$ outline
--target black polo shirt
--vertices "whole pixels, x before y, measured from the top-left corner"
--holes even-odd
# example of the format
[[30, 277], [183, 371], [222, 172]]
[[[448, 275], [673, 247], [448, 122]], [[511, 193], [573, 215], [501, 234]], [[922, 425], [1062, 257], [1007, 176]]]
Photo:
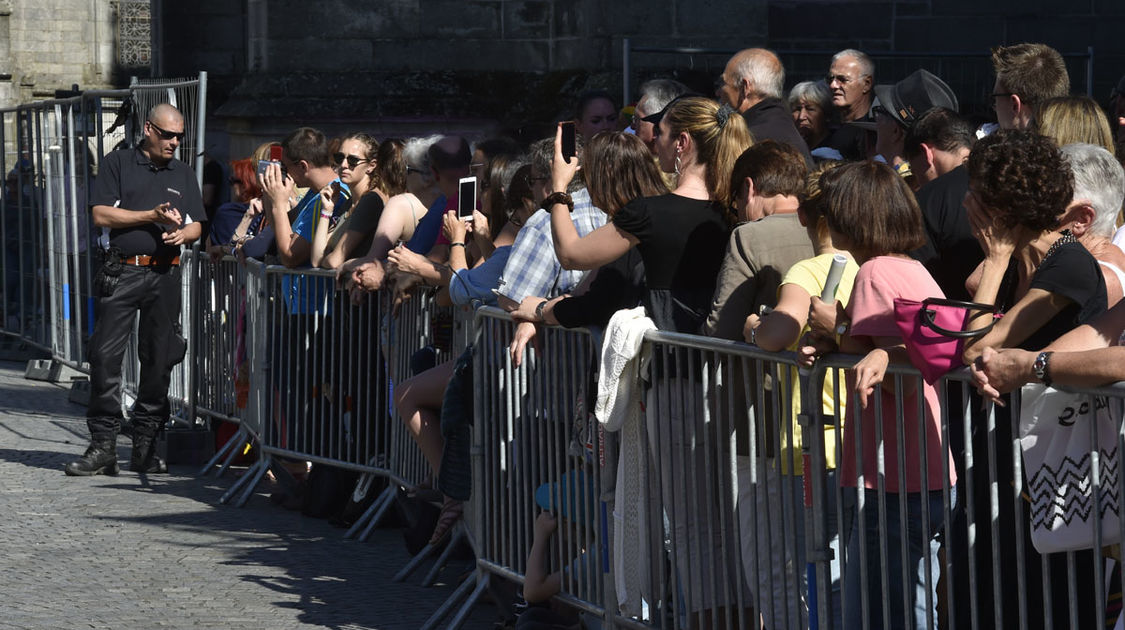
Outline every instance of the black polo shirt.
[[[148, 211], [167, 201], [185, 217], [190, 217], [193, 222], [205, 221], [206, 217], [196, 176], [188, 165], [173, 158], [165, 167], [157, 166], [138, 148], [116, 150], [104, 157], [99, 168], [90, 205], [115, 206], [134, 211]], [[162, 240], [163, 230], [155, 223], [110, 229], [110, 245], [120, 249], [123, 255], [151, 255], [174, 256], [179, 254], [180, 247], [166, 246]]]

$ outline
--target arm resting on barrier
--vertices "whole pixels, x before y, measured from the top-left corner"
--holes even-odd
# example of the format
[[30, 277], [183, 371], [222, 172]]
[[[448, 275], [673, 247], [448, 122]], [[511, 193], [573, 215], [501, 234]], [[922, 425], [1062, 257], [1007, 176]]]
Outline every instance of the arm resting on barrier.
[[[910, 365], [910, 360], [901, 338], [895, 337], [876, 337], [874, 340], [876, 348], [872, 350], [852, 368], [856, 377], [855, 391], [862, 408], [866, 409], [876, 386], [882, 383], [885, 377], [887, 367], [891, 363]], [[910, 396], [916, 388], [916, 378], [911, 378], [903, 379], [903, 395]]]
[[[984, 347], [1014, 347], [1021, 343], [1072, 302], [1067, 297], [1041, 289], [1030, 289], [1027, 294], [1000, 318], [990, 331], [983, 336], [967, 339], [963, 353], [963, 360], [966, 365], [971, 365], [980, 354]], [[979, 326], [982, 318], [978, 317], [971, 321], [970, 326]], [[995, 299], [994, 295], [991, 300], [982, 303], [991, 304]], [[993, 316], [988, 312], [987, 317]]]
[[776, 353], [787, 348], [797, 341], [807, 321], [810, 308], [810, 295], [805, 289], [795, 284], [786, 284], [781, 287], [781, 294], [777, 306], [768, 314], [761, 317], [753, 313], [747, 317], [744, 335], [749, 343], [753, 339], [761, 349]]
[[524, 600], [531, 604], [546, 602], [561, 590], [561, 572], [547, 573], [548, 562], [547, 557], [550, 539], [557, 526], [557, 519], [548, 512], [541, 512], [538, 517], [535, 524], [533, 541], [529, 554], [523, 589]]

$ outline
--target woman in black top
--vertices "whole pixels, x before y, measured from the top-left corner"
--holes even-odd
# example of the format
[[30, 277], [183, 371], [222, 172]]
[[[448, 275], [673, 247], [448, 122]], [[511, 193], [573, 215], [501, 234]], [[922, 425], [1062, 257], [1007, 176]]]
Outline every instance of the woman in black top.
[[[636, 245], [644, 261], [646, 289], [642, 300], [650, 317], [660, 329], [686, 333], [697, 333], [707, 313], [728, 235], [728, 209], [731, 201], [729, 174], [735, 160], [752, 142], [743, 119], [729, 107], [699, 96], [674, 100], [664, 109], [655, 127], [655, 145], [662, 171], [676, 173], [676, 187], [670, 194], [634, 199], [615, 214], [611, 222], [580, 239], [569, 216], [566, 195], [555, 193], [544, 202], [552, 213], [553, 242], [561, 264], [568, 269], [591, 269], [609, 263]], [[577, 160], [563, 161], [557, 136], [555, 158], [552, 164], [552, 190], [565, 190], [578, 168]], [[614, 184], [599, 180], [606, 167], [589, 160], [583, 168], [593, 202], [598, 205], [597, 188]]]
[[[1106, 292], [1098, 261], [1068, 232], [1057, 233], [1058, 219], [1073, 197], [1072, 174], [1059, 151], [1050, 140], [1031, 131], [998, 131], [977, 143], [968, 162], [970, 186], [964, 202], [973, 230], [985, 254], [974, 302], [999, 305], [1005, 314], [986, 335], [966, 342], [964, 361], [971, 364], [986, 347], [1038, 350], [1106, 310]], [[977, 576], [973, 585], [980, 601], [992, 601], [1002, 611], [1006, 628], [1017, 624], [1019, 609], [1016, 542], [1022, 539], [1027, 597], [1028, 628], [1044, 626], [1044, 595], [1050, 595], [1055, 627], [1070, 627], [1067, 560], [1063, 553], [1047, 556], [1052, 585], [1049, 594], [1043, 593], [1043, 562], [1030, 543], [1029, 503], [1021, 499], [1015, 511], [1012, 421], [1007, 408], [998, 407], [994, 436], [982, 426], [975, 426], [973, 436], [976, 537]], [[1075, 553], [1078, 627], [1094, 627], [1096, 608], [1101, 600], [1094, 586], [1092, 552]], [[996, 465], [1000, 495], [997, 506], [1001, 537], [990, 541], [990, 458]], [[994, 553], [999, 555], [1001, 593], [990, 593], [994, 579], [989, 573]], [[990, 315], [980, 315], [967, 326], [979, 328]], [[1022, 522], [1023, 537], [1016, 535], [1016, 518]], [[990, 437], [996, 451], [989, 451]], [[968, 605], [958, 612], [968, 614]]]
[[[517, 320], [558, 324], [568, 328], [591, 326], [604, 327], [616, 310], [634, 307], [641, 301], [644, 285], [644, 265], [638, 251], [630, 249], [625, 254], [598, 268], [582, 282], [575, 295], [564, 295], [548, 300], [535, 296], [527, 297], [512, 314]], [[652, 197], [667, 193], [668, 189], [648, 149], [636, 136], [619, 132], [604, 132], [596, 135], [585, 147], [584, 159], [598, 170], [596, 174], [586, 171], [588, 189], [594, 204], [612, 218], [629, 202], [640, 197]]]

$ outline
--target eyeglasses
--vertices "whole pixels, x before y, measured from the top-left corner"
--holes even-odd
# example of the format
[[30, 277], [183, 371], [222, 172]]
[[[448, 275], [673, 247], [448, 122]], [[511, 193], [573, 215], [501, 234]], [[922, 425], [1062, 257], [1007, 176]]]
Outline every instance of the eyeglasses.
[[1008, 93], [991, 93], [990, 96], [992, 100], [992, 108], [995, 110], [997, 107], [996, 98], [1005, 98], [1016, 95], [1016, 93]]
[[363, 163], [369, 162], [369, 159], [364, 159], [354, 155], [346, 155], [342, 152], [338, 152], [333, 155], [334, 163], [341, 164], [346, 161], [349, 167], [353, 169], [360, 164]]
[[845, 85], [854, 81], [855, 80], [845, 75], [839, 74], [835, 75], [831, 74], [827, 74], [824, 80], [825, 80], [826, 84], [831, 85], [834, 81], [842, 85]]
[[162, 139], [167, 140], [175, 139], [179, 142], [183, 141], [185, 136], [185, 132], [171, 132], [163, 129], [150, 120], [149, 119], [148, 123], [157, 133]]

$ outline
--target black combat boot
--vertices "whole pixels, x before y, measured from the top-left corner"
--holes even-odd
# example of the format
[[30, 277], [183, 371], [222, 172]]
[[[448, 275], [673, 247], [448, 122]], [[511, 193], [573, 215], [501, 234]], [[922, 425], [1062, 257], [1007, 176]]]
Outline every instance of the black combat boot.
[[130, 461], [130, 470], [140, 473], [166, 473], [168, 469], [166, 463], [156, 455], [156, 437], [160, 427], [159, 423], [144, 423], [134, 420], [132, 441], [133, 445]]
[[82, 457], [66, 464], [64, 469], [66, 474], [70, 476], [91, 476], [101, 474], [116, 475], [119, 469], [116, 457], [116, 439], [93, 439]]

